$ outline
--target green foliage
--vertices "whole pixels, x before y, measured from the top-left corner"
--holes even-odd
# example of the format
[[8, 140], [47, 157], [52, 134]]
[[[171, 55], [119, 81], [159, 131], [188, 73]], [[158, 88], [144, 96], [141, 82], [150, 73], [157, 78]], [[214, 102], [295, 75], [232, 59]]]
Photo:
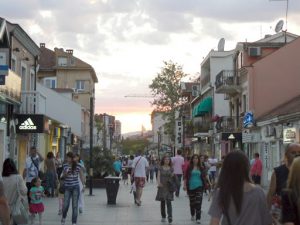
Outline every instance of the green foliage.
[[[105, 176], [113, 174], [113, 161], [114, 163], [113, 156], [110, 150], [99, 148], [101, 147], [94, 147], [93, 150], [92, 154], [92, 158], [93, 172], [94, 178], [104, 178]], [[90, 160], [86, 161], [87, 168], [90, 168], [89, 161]]]
[[132, 155], [136, 154], [138, 150], [143, 150], [149, 145], [149, 141], [146, 139], [130, 139], [129, 138], [122, 140], [121, 145], [122, 145], [123, 153], [123, 154], [128, 155]]
[[161, 112], [165, 112], [165, 117], [167, 118], [167, 122], [165, 125], [165, 129], [167, 133], [174, 142], [175, 136], [174, 132], [175, 128], [175, 110], [183, 104], [184, 104], [184, 98], [181, 97], [180, 90], [180, 82], [187, 74], [183, 73], [182, 66], [180, 66], [176, 63], [170, 62], [162, 62], [165, 64], [162, 68], [160, 73], [154, 78], [149, 86], [154, 97], [153, 103], [151, 102], [154, 107], [155, 105], [155, 111]]

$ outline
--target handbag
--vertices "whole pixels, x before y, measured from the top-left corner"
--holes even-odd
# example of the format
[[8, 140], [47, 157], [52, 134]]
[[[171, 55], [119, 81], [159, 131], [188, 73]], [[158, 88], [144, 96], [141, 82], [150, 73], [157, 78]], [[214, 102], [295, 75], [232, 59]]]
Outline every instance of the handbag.
[[18, 180], [17, 176], [16, 175], [17, 194], [16, 199], [12, 207], [11, 211], [12, 217], [14, 222], [18, 224], [27, 224], [29, 220], [29, 216], [27, 207], [26, 206], [26, 200], [21, 197], [21, 194], [19, 189]]

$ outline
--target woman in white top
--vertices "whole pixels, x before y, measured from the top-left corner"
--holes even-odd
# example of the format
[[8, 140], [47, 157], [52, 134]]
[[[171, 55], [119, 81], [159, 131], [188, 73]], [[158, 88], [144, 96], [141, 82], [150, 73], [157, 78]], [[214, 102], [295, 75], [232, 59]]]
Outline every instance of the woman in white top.
[[4, 161], [3, 166], [2, 174], [3, 180], [4, 193], [7, 199], [7, 200], [10, 207], [11, 209], [17, 197], [18, 192], [17, 187], [21, 195], [25, 199], [26, 199], [27, 193], [27, 188], [25, 183], [21, 175], [19, 175], [14, 162], [12, 159], [9, 158]]

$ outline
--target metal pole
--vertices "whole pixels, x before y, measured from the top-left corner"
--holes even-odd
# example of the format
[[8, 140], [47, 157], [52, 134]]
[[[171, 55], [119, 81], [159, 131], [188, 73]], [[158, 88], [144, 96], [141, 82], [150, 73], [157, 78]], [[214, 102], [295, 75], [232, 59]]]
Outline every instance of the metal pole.
[[185, 150], [185, 115], [182, 115], [182, 144], [183, 154]]
[[89, 195], [92, 196], [93, 194], [93, 170], [92, 159], [93, 141], [93, 129], [94, 111], [94, 100], [92, 95], [90, 98], [90, 143], [89, 166], [90, 164], [89, 173]]

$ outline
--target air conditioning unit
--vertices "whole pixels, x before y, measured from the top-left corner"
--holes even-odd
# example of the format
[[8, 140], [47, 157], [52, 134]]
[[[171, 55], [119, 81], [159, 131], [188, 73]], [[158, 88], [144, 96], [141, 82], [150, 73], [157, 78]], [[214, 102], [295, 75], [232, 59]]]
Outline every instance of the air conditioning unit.
[[260, 56], [261, 56], [261, 48], [259, 47], [249, 47], [248, 50], [248, 55], [251, 56], [255, 57]]

